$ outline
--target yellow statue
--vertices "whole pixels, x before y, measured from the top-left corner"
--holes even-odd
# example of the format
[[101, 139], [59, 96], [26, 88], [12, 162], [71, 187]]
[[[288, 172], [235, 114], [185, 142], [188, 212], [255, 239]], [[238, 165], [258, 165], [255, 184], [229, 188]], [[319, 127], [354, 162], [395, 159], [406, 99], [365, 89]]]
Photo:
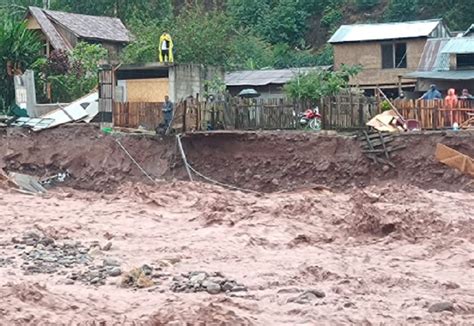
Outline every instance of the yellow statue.
[[168, 33], [164, 32], [160, 37], [159, 44], [159, 62], [164, 62], [173, 63], [174, 60], [173, 55], [173, 42], [171, 37]]

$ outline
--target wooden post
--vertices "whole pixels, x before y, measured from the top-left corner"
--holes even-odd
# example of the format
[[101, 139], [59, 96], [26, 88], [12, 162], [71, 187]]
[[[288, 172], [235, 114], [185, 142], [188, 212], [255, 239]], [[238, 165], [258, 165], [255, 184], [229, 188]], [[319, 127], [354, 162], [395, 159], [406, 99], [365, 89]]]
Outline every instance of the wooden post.
[[350, 125], [352, 129], [355, 125], [354, 120], [354, 113], [353, 100], [352, 93], [349, 89], [349, 104], [350, 108], [351, 120]]
[[183, 125], [183, 133], [187, 132], [186, 131], [186, 123], [187, 107], [187, 100], [184, 100], [183, 105], [182, 103], [183, 109], [183, 123], [182, 121]]

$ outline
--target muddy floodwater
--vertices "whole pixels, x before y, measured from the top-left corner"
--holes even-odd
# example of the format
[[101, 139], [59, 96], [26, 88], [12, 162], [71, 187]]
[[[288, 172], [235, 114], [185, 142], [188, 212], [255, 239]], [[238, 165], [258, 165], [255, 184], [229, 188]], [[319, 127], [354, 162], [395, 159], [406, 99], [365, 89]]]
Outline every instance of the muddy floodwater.
[[[195, 175], [196, 182], [190, 182], [173, 137], [167, 138], [118, 134], [104, 136], [97, 127], [72, 125], [34, 134], [18, 128], [0, 131], [0, 167], [5, 173], [14, 172], [42, 178], [58, 174], [65, 175], [64, 180], [45, 185], [48, 193], [33, 196], [21, 193], [6, 182], [0, 182], [0, 325], [372, 325], [474, 325], [474, 184], [472, 178], [435, 160], [434, 151], [439, 142], [469, 156], [474, 156], [473, 134], [468, 132], [421, 133], [390, 137], [391, 147], [404, 148], [391, 154], [392, 166], [377, 164], [367, 158], [356, 135], [342, 135], [278, 132], [189, 134], [181, 138], [188, 160], [196, 170], [222, 183], [243, 188], [237, 191], [214, 185]], [[119, 145], [118, 140], [139, 165], [140, 170]]]
[[[472, 194], [422, 190], [414, 187], [370, 187], [342, 192], [319, 188], [261, 195], [246, 194], [199, 183], [175, 182], [155, 186], [125, 185], [112, 195], [57, 188], [43, 197], [33, 197], [1, 190], [2, 221], [0, 239], [0, 325], [93, 325], [186, 325], [378, 325], [414, 324], [470, 325], [474, 317], [474, 285], [472, 281], [474, 266], [474, 205]], [[227, 280], [235, 282], [228, 289], [210, 293], [202, 284], [201, 276], [216, 283]], [[129, 279], [129, 271], [146, 267], [142, 284]]]

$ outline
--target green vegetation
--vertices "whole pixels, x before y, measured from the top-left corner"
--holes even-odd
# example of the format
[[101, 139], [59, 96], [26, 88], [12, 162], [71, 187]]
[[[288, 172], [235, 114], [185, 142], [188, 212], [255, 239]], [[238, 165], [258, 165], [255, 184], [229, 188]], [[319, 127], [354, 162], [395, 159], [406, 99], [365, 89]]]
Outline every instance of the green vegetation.
[[4, 112], [9, 109], [15, 98], [14, 89], [14, 84], [13, 75], [18, 72], [23, 70], [29, 66], [39, 57], [39, 53], [41, 48], [41, 44], [35, 35], [26, 29], [26, 24], [4, 17], [0, 23], [0, 112]]
[[41, 72], [38, 76], [37, 80], [39, 87], [43, 88], [49, 83], [51, 87], [51, 98], [52, 102], [57, 102], [68, 103], [86, 94], [91, 91], [96, 87], [98, 80], [98, 68], [99, 62], [107, 57], [107, 52], [101, 45], [92, 45], [85, 43], [79, 43], [74, 50], [69, 53], [64, 51], [53, 51], [49, 58], [40, 60], [34, 65], [35, 70]]
[[357, 67], [342, 66], [341, 70], [335, 72], [326, 70], [322, 70], [301, 74], [297, 76], [287, 84], [285, 85], [284, 90], [290, 98], [305, 101], [314, 104], [323, 96], [335, 95], [342, 89], [347, 88], [349, 80], [349, 78], [359, 73], [361, 68], [356, 66]]

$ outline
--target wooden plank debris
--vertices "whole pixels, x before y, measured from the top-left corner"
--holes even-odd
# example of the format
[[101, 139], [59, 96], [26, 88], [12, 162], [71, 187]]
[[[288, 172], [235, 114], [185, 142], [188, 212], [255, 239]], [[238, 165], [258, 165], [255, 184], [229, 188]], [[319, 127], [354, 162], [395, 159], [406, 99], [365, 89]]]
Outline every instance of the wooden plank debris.
[[362, 152], [370, 159], [375, 163], [379, 163], [384, 165], [388, 165], [395, 168], [395, 164], [391, 162], [391, 158], [390, 154], [395, 151], [405, 148], [405, 146], [387, 146], [387, 144], [394, 141], [393, 134], [389, 133], [382, 133], [378, 131], [374, 133], [370, 134], [366, 131], [362, 131], [364, 132], [357, 138], [361, 141]]
[[463, 173], [474, 177], [474, 160], [470, 157], [455, 150], [445, 145], [441, 144], [437, 144], [435, 156], [439, 162], [451, 167], [457, 169]]

